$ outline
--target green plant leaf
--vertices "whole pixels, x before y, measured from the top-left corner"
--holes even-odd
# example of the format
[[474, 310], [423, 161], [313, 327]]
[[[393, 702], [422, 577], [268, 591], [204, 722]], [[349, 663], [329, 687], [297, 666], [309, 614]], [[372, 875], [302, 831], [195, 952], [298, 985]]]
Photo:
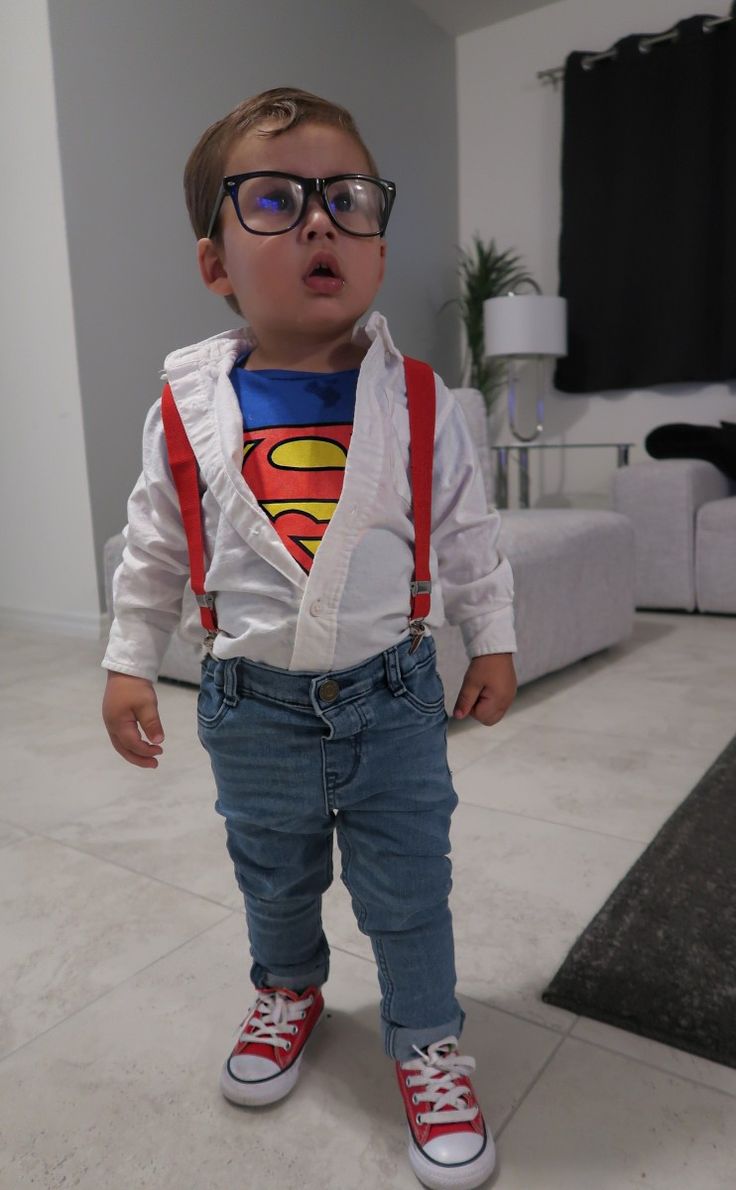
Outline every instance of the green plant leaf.
[[506, 364], [502, 359], [485, 357], [484, 341], [483, 305], [486, 300], [515, 291], [522, 284], [528, 283], [538, 287], [535, 279], [524, 269], [522, 258], [511, 250], [500, 251], [493, 239], [487, 245], [476, 232], [470, 249], [459, 249], [458, 271], [461, 284], [460, 298], [451, 299], [443, 305], [458, 304], [464, 329], [467, 354], [463, 362], [463, 380], [482, 393], [489, 413], [505, 384], [506, 376]]

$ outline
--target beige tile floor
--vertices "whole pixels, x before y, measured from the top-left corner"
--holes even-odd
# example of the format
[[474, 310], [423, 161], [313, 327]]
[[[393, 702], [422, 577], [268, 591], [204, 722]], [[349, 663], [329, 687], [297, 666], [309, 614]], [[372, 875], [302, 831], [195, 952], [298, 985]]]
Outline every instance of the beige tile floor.
[[[255, 1112], [233, 1108], [217, 1092], [218, 1070], [249, 1000], [247, 947], [239, 900], [225, 852], [206, 759], [195, 738], [195, 692], [166, 684], [159, 688], [168, 752], [156, 774], [128, 768], [109, 748], [99, 719], [101, 646], [66, 638], [3, 632], [0, 678], [0, 1187], [4, 1190], [287, 1190], [409, 1190], [418, 1185], [405, 1160], [405, 1129], [391, 1062], [382, 1054], [378, 1026], [378, 987], [370, 947], [355, 925], [346, 892], [338, 879], [326, 897], [325, 922], [333, 957], [326, 997], [330, 1015], [313, 1040], [297, 1090], [284, 1103]], [[490, 1185], [501, 1190], [732, 1190], [736, 1183], [736, 1071], [544, 1005], [539, 996], [569, 947], [657, 830], [736, 731], [736, 622], [730, 618], [640, 614], [630, 643], [524, 688], [505, 721], [491, 730], [470, 722], [450, 727], [450, 763], [461, 802], [453, 822], [454, 910], [460, 998], [468, 1015], [462, 1048], [477, 1059], [476, 1087], [498, 1138], [499, 1165]]]

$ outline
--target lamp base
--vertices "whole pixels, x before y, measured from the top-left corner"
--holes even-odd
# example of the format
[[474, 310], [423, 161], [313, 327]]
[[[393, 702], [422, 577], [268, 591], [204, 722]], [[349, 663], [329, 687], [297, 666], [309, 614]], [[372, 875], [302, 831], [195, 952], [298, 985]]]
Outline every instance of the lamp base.
[[529, 443], [537, 439], [544, 429], [544, 397], [542, 387], [539, 381], [539, 370], [540, 360], [537, 356], [537, 387], [538, 395], [536, 401], [536, 425], [534, 431], [530, 434], [521, 434], [516, 425], [516, 392], [519, 376], [520, 366], [516, 358], [511, 361], [509, 372], [508, 397], [508, 413], [509, 427], [513, 436], [521, 443]]

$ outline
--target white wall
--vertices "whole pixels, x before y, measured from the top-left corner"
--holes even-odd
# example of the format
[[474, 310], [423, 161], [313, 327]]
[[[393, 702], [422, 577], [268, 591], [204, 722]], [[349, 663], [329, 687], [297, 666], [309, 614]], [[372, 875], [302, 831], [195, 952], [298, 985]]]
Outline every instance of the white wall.
[[99, 631], [99, 601], [95, 568], [65, 220], [62, 193], [47, 6], [45, 0], [4, 0], [0, 57], [0, 157], [4, 172], [0, 192], [3, 280], [0, 302], [3, 348], [0, 376], [2, 415], [0, 453], [0, 620], [33, 623], [41, 616], [46, 627], [95, 634]]
[[[562, 89], [539, 83], [536, 71], [561, 66], [572, 50], [600, 52], [624, 35], [660, 33], [694, 12], [690, 0], [560, 0], [554, 4], [457, 38], [459, 138], [460, 244], [468, 246], [475, 232], [519, 253], [546, 293], [558, 293]], [[736, 420], [736, 385], [668, 385], [660, 388], [585, 395], [551, 393], [547, 400], [545, 441], [573, 443], [627, 440], [636, 444], [631, 461], [648, 458], [641, 444], [649, 429], [671, 421], [716, 424], [719, 418]], [[615, 453], [576, 451], [543, 453], [534, 462], [532, 504], [605, 504]], [[712, 15], [728, 15], [725, 0], [706, 6]], [[509, 441], [507, 421], [502, 415], [496, 441]]]

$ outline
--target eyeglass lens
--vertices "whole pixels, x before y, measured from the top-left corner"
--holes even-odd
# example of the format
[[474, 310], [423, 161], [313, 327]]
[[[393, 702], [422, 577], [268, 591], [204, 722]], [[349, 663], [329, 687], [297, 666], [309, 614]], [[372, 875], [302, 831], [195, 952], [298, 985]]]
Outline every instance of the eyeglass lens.
[[[273, 233], [290, 229], [299, 218], [304, 199], [304, 187], [298, 182], [288, 178], [256, 177], [241, 181], [238, 192], [238, 204], [245, 226], [254, 232]], [[376, 235], [382, 230], [385, 207], [385, 196], [381, 187], [368, 179], [341, 179], [328, 184], [325, 190], [325, 197], [331, 215], [338, 226], [347, 232], [358, 235]]]

